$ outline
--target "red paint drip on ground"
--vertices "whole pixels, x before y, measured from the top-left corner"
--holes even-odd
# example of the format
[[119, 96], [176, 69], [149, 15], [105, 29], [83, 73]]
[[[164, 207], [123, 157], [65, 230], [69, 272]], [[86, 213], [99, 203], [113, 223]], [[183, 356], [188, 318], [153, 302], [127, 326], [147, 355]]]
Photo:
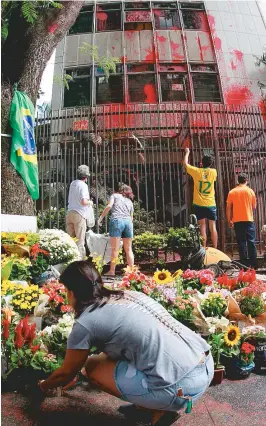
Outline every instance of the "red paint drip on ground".
[[157, 103], [157, 99], [156, 90], [153, 84], [146, 84], [144, 87], [144, 92], [146, 96], [145, 103]]
[[252, 99], [253, 95], [249, 88], [245, 86], [241, 86], [233, 85], [235, 86], [231, 86], [225, 94], [225, 96], [226, 104], [231, 105], [246, 105], [250, 103]]
[[242, 52], [238, 50], [234, 50], [233, 52], [236, 57], [237, 60], [242, 61], [243, 59], [243, 54]]
[[232, 59], [230, 62], [230, 65], [232, 70], [236, 70], [237, 68], [237, 67], [233, 61]]
[[55, 33], [56, 29], [57, 31], [58, 25], [59, 24], [53, 24], [49, 26], [48, 27], [48, 32], [52, 34]]
[[214, 40], [214, 45], [217, 50], [221, 50], [222, 48], [222, 43], [220, 38], [219, 37], [215, 37]]

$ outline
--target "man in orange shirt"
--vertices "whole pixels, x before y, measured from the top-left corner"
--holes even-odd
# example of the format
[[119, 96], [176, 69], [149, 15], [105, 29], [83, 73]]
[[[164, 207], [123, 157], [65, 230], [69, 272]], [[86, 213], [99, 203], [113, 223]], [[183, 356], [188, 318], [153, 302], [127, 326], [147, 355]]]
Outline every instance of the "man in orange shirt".
[[238, 185], [229, 192], [227, 200], [227, 208], [226, 210], [228, 223], [231, 228], [234, 227], [240, 258], [240, 262], [244, 265], [256, 268], [257, 266], [257, 256], [255, 242], [255, 226], [253, 214], [253, 211], [256, 207], [256, 197], [254, 191], [248, 187], [248, 177], [244, 172], [238, 175]]

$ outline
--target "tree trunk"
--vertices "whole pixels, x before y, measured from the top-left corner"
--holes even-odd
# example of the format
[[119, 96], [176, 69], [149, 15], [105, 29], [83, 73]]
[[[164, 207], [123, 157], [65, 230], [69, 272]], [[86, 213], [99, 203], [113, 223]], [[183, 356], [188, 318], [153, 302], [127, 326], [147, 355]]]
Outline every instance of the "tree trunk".
[[[3, 46], [2, 53], [2, 70], [1, 103], [2, 123], [1, 134], [10, 134], [9, 121], [9, 114], [10, 106], [13, 94], [13, 87], [14, 83], [18, 83], [18, 89], [26, 93], [35, 106], [42, 76], [46, 65], [58, 43], [60, 42], [75, 21], [85, 0], [80, 1], [63, 1], [63, 9], [49, 9], [41, 11], [39, 17], [34, 25], [27, 24], [21, 14], [20, 5], [14, 9], [10, 19], [8, 37]], [[11, 138], [3, 136], [1, 139], [1, 174], [2, 214], [34, 215], [34, 203], [22, 179], [10, 162], [10, 156]]]

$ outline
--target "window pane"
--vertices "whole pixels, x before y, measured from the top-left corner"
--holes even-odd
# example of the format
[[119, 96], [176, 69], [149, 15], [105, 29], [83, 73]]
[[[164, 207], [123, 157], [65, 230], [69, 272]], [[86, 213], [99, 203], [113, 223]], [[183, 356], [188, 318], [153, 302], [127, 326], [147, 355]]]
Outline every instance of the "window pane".
[[153, 13], [154, 13], [155, 29], [179, 29], [181, 28], [179, 16], [177, 11], [165, 10], [154, 10]]
[[187, 99], [186, 76], [185, 74], [180, 74], [172, 73], [174, 74], [169, 73], [169, 74], [160, 74], [161, 86], [162, 100], [163, 102], [170, 101], [186, 101]]
[[129, 102], [146, 103], [157, 103], [157, 96], [155, 82], [155, 75], [147, 75], [128, 75]]
[[97, 11], [108, 10], [120, 10], [121, 8], [121, 3], [107, 3], [103, 4], [98, 4], [97, 7]]
[[109, 12], [103, 11], [98, 11], [96, 12], [97, 22], [97, 31], [108, 31], [121, 30], [121, 11], [107, 11]]
[[90, 77], [81, 77], [83, 78], [78, 78], [75, 80], [69, 82], [69, 89], [68, 91], [65, 87], [64, 94], [64, 107], [68, 107], [81, 106], [90, 105]]
[[153, 8], [175, 8], [175, 9], [177, 8], [177, 4], [173, 2], [169, 2], [166, 1], [162, 2], [153, 2], [152, 5]]
[[126, 22], [150, 22], [151, 20], [151, 15], [150, 11], [144, 10], [136, 10], [138, 11], [134, 11], [126, 12]]
[[184, 27], [185, 29], [189, 29], [200, 30], [209, 32], [208, 24], [207, 19], [205, 13], [200, 11], [182, 10], [182, 14], [184, 23]]
[[126, 2], [125, 5], [125, 9], [149, 9], [149, 2]]
[[195, 102], [221, 102], [220, 87], [219, 89], [218, 79], [217, 75], [205, 74], [192, 74], [192, 77], [194, 90]]
[[96, 77], [96, 104], [122, 103], [123, 103], [123, 77], [119, 75], [110, 75], [108, 81], [107, 81], [106, 77]]
[[194, 64], [190, 64], [191, 70], [192, 71], [207, 71], [216, 72], [216, 67], [215, 65], [207, 64], [209, 65]]
[[93, 26], [93, 13], [87, 12], [88, 13], [84, 12], [79, 14], [73, 26], [70, 28], [69, 33], [70, 34], [75, 34], [92, 32]]
[[154, 72], [154, 65], [152, 64], [127, 64], [127, 71], [131, 73], [136, 72]]
[[202, 3], [194, 3], [186, 2], [182, 2], [181, 4], [181, 8], [184, 9], [184, 8], [189, 9], [199, 9], [204, 10], [204, 4]]

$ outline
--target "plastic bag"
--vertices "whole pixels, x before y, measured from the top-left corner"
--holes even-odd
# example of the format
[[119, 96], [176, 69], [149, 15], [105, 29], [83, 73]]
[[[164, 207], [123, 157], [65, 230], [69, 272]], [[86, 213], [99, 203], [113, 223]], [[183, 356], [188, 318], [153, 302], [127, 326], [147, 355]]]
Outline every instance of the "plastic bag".
[[93, 206], [89, 205], [91, 206], [88, 206], [88, 210], [87, 223], [87, 227], [89, 228], [93, 228], [95, 225], [95, 218], [94, 213]]

